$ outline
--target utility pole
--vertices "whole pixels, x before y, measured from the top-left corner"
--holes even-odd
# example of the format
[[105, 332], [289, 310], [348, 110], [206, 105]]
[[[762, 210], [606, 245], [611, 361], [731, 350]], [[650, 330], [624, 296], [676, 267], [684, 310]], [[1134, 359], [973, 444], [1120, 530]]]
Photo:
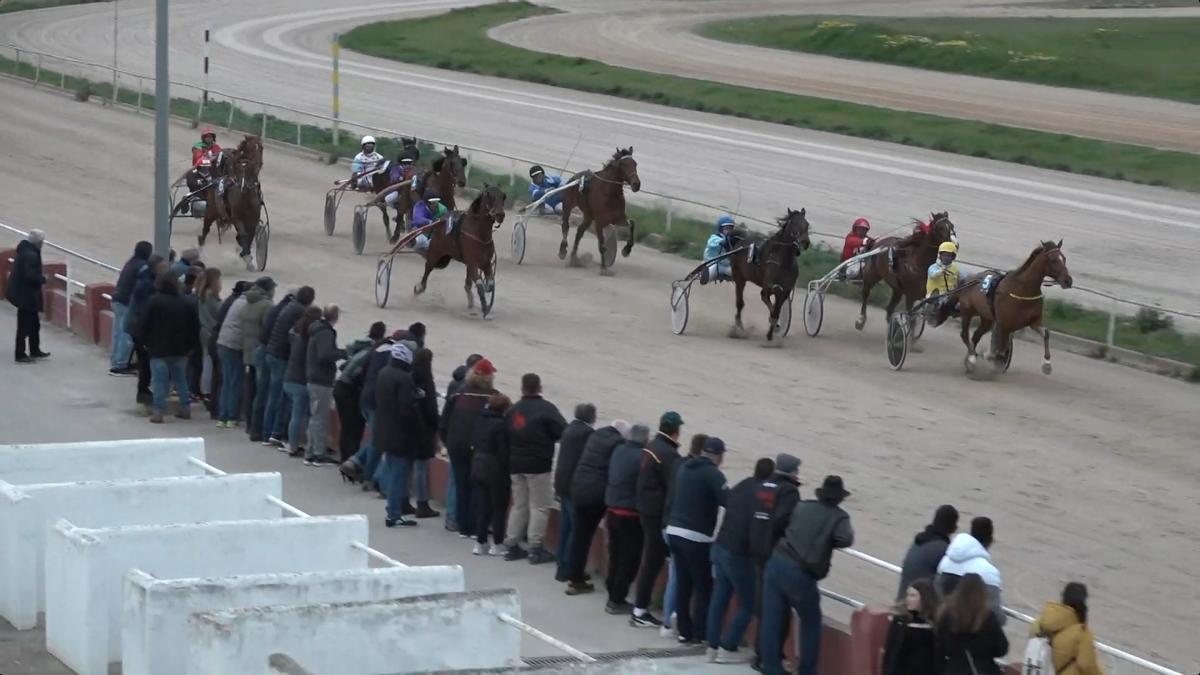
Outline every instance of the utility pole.
[[170, 155], [169, 138], [170, 91], [169, 74], [169, 11], [168, 0], [156, 0], [155, 126], [154, 193], [154, 245], [156, 253], [166, 256], [170, 248], [170, 206], [169, 199], [170, 185], [168, 160]]
[[335, 148], [338, 146], [340, 133], [339, 124], [340, 109], [339, 92], [339, 81], [340, 77], [339, 62], [340, 53], [339, 34], [334, 32], [332, 39], [331, 47], [332, 61], [332, 106], [333, 128], [333, 144]]

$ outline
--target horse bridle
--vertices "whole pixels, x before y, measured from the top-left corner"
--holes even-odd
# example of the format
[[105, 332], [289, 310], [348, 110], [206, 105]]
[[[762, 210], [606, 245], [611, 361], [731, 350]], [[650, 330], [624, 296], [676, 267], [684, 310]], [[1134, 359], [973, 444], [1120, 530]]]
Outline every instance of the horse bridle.
[[632, 159], [632, 155], [626, 155], [616, 159], [612, 160], [601, 168], [600, 172], [592, 172], [591, 177], [604, 183], [624, 186], [628, 184], [631, 185], [631, 182], [624, 177], [624, 172], [621, 172], [621, 178], [618, 180], [609, 179], [600, 175], [601, 172], [612, 166], [619, 168], [620, 163], [626, 159]]

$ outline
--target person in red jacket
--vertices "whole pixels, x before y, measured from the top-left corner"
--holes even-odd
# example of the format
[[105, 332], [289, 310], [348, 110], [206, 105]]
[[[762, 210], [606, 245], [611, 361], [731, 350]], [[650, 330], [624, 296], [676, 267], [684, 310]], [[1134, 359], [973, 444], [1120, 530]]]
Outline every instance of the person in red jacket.
[[[192, 170], [187, 173], [186, 180], [190, 192], [194, 193], [205, 187], [209, 182], [211, 173], [211, 167], [222, 150], [216, 142], [216, 133], [210, 128], [204, 128], [201, 132], [201, 140], [192, 146]], [[191, 200], [190, 197], [179, 209], [180, 213], [188, 213]]]
[[845, 237], [841, 260], [843, 262], [856, 255], [863, 252], [873, 241], [867, 234], [870, 228], [870, 224], [868, 220], [864, 218], [858, 218], [852, 225], [850, 233]]

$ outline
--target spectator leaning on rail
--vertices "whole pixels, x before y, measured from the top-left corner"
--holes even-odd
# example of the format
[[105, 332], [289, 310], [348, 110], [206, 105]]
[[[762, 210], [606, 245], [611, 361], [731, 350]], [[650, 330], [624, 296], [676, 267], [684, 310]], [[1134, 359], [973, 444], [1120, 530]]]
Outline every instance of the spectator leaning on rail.
[[471, 455], [477, 424], [491, 396], [498, 393], [494, 386], [496, 368], [489, 359], [480, 358], [465, 376], [464, 381], [446, 401], [439, 425], [443, 442], [448, 454], [455, 490], [456, 525], [460, 534], [468, 536], [477, 535], [476, 527], [487, 529], [488, 523], [476, 523], [474, 516], [476, 510], [471, 502], [472, 491], [471, 472]]
[[137, 356], [138, 377], [136, 399], [145, 414], [149, 414], [149, 407], [152, 402], [150, 387], [150, 378], [149, 357], [143, 344], [140, 339], [140, 321], [142, 312], [149, 299], [154, 293], [154, 283], [158, 275], [167, 271], [168, 263], [161, 255], [151, 255], [146, 264], [139, 269], [131, 296], [131, 302], [126, 324], [126, 331], [133, 338], [134, 351]]
[[346, 358], [347, 354], [345, 350], [337, 346], [337, 334], [334, 327], [340, 316], [339, 306], [331, 304], [325, 307], [321, 318], [310, 326], [306, 357], [306, 382], [310, 405], [308, 430], [309, 446], [305, 461], [305, 466], [333, 466], [339, 464], [328, 452], [329, 419], [331, 412], [332, 396], [338, 361]]
[[634, 606], [630, 620], [631, 626], [652, 628], [662, 626], [662, 622], [648, 611], [653, 589], [667, 557], [667, 545], [663, 534], [665, 509], [668, 490], [675, 467], [680, 458], [679, 439], [684, 422], [681, 416], [672, 410], [661, 414], [657, 433], [642, 453], [636, 490], [638, 511], [643, 534], [642, 558], [639, 567]]
[[[660, 637], [667, 638], [674, 638], [678, 635], [674, 626], [676, 618], [676, 606], [678, 583], [678, 576], [676, 566], [676, 560], [674, 556], [668, 558], [667, 573], [667, 581], [663, 597], [663, 609], [662, 626], [660, 630]], [[700, 433], [692, 436], [689, 442], [689, 449], [687, 458], [699, 457], [708, 439], [708, 435]], [[669, 540], [665, 530], [665, 525], [669, 515], [670, 495], [669, 490], [667, 503], [664, 507], [664, 525], [663, 540], [669, 544]], [[669, 479], [672, 485], [684, 461], [677, 461]]]
[[1063, 588], [1061, 602], [1048, 602], [1030, 629], [1030, 637], [1045, 636], [1050, 640], [1055, 675], [1103, 675], [1097, 657], [1094, 635], [1088, 626], [1087, 587], [1080, 582], [1070, 582]]
[[929, 578], [917, 578], [906, 587], [904, 597], [894, 606], [882, 660], [882, 675], [937, 675], [940, 671], [940, 664], [944, 657], [941, 653], [934, 627], [938, 612], [940, 597]]
[[[474, 555], [504, 555], [507, 513], [511, 491], [510, 486], [508, 440], [504, 417], [511, 405], [511, 400], [505, 395], [497, 393], [489, 397], [486, 407], [477, 421], [474, 434], [471, 473], [472, 486], [475, 491], [476, 512], [474, 518], [476, 541], [473, 551]], [[490, 525], [493, 544], [489, 549], [486, 542]]]
[[391, 337], [386, 338], [372, 352], [366, 365], [362, 391], [359, 404], [365, 419], [369, 435], [367, 442], [360, 447], [357, 453], [341, 466], [341, 473], [354, 480], [362, 481], [362, 491], [378, 490], [377, 475], [381, 466], [381, 453], [376, 442], [375, 420], [377, 407], [376, 395], [378, 374], [389, 364], [391, 357], [391, 348], [402, 331], [396, 330]]
[[43, 352], [40, 347], [40, 313], [43, 308], [43, 288], [46, 282], [42, 267], [41, 250], [45, 237], [41, 230], [34, 229], [18, 244], [6, 290], [6, 298], [17, 308], [17, 324], [14, 355], [16, 363], [28, 363], [51, 355], [47, 352]]
[[1009, 644], [999, 621], [989, 607], [989, 592], [982, 578], [973, 572], [963, 575], [953, 592], [945, 598], [938, 617], [935, 630], [945, 662], [941, 664], [941, 675], [1000, 675], [1001, 671], [995, 660], [1008, 653]]
[[216, 324], [221, 302], [220, 295], [222, 288], [221, 271], [216, 267], [206, 269], [197, 282], [195, 292], [197, 299], [197, 310], [200, 327], [200, 349], [203, 354], [200, 394], [208, 401], [213, 393], [214, 371], [214, 356], [208, 347], [214, 338], [213, 329]]
[[308, 452], [305, 446], [310, 405], [307, 384], [307, 357], [311, 326], [321, 317], [323, 311], [319, 307], [311, 306], [304, 309], [303, 313], [289, 334], [289, 356], [283, 380], [285, 393], [290, 404], [290, 415], [288, 419], [288, 441], [289, 457], [306, 457]]
[[[759, 505], [763, 511], [756, 513], [750, 527], [750, 548], [755, 568], [755, 585], [756, 593], [755, 618], [762, 622], [762, 598], [765, 567], [779, 541], [783, 538], [791, 515], [800, 499], [800, 484], [799, 474], [801, 459], [786, 453], [779, 453], [775, 460], [774, 472], [770, 480], [763, 482], [758, 494]], [[782, 636], [786, 636], [790, 626], [790, 612], [785, 609], [779, 618]], [[761, 651], [757, 639], [754, 646], [754, 667], [761, 667]]]
[[179, 281], [172, 273], [168, 272], [160, 275], [156, 281], [156, 292], [148, 301], [142, 312], [140, 337], [149, 355], [152, 378], [151, 388], [153, 399], [151, 423], [163, 423], [168, 392], [173, 384], [179, 398], [176, 416], [182, 419], [190, 419], [190, 394], [186, 372], [188, 355], [199, 347], [199, 321], [197, 313], [181, 295]]
[[[510, 449], [510, 474], [512, 478], [513, 502], [509, 517], [506, 560], [516, 560], [528, 557], [531, 564], [551, 562], [554, 558], [542, 545], [553, 495], [552, 470], [555, 447], [567, 424], [557, 407], [542, 398], [542, 386], [540, 377], [532, 372], [522, 376], [522, 397], [507, 413], [506, 418]], [[522, 539], [528, 540], [529, 549], [528, 554], [519, 546]]]
[[437, 389], [433, 374], [433, 352], [424, 346], [414, 352], [413, 369], [413, 376], [417, 386], [423, 393], [419, 407], [422, 415], [424, 432], [422, 436], [411, 480], [412, 490], [411, 495], [415, 500], [417, 505], [413, 512], [418, 519], [439, 517], [440, 513], [432, 508], [429, 503], [429, 487], [428, 464], [436, 456], [440, 446], [440, 440], [438, 436], [439, 420]]
[[252, 442], [261, 442], [261, 417], [257, 421], [254, 415], [256, 394], [263, 380], [269, 380], [264, 361], [259, 359], [260, 336], [264, 325], [267, 313], [273, 308], [271, 303], [276, 286], [274, 280], [267, 275], [256, 280], [255, 284], [243, 294], [243, 301], [247, 305], [237, 314], [241, 325], [242, 356], [244, 365], [254, 374], [244, 389], [245, 398], [242, 405], [246, 419], [246, 429]]
[[[367, 365], [374, 349], [383, 343], [386, 333], [386, 325], [381, 321], [376, 321], [371, 325], [365, 338], [359, 338], [346, 346], [347, 360], [342, 364], [334, 384], [333, 397], [339, 422], [339, 439], [338, 448], [343, 463], [351, 458], [357, 451], [363, 437], [365, 422], [359, 403]], [[353, 479], [343, 471], [343, 476], [348, 479]]]
[[611, 424], [593, 432], [586, 441], [573, 475], [570, 490], [573, 512], [573, 529], [565, 594], [574, 595], [593, 592], [594, 587], [589, 581], [586, 569], [593, 537], [606, 511], [604, 496], [607, 486], [608, 469], [613, 452], [630, 433], [630, 424], [623, 420], [614, 420]]
[[139, 269], [145, 265], [153, 251], [153, 245], [147, 241], [139, 241], [135, 246], [133, 254], [125, 263], [120, 272], [114, 289], [111, 295], [112, 327], [109, 374], [115, 376], [126, 376], [135, 375], [136, 371], [131, 366], [133, 342], [127, 331], [127, 321], [133, 289]]
[[574, 418], [565, 429], [559, 444], [558, 456], [555, 463], [554, 484], [555, 495], [559, 502], [559, 529], [556, 556], [557, 560], [556, 581], [563, 582], [568, 580], [570, 553], [574, 528], [572, 502], [570, 497], [572, 480], [587, 440], [593, 432], [597, 414], [595, 406], [589, 403], [583, 403], [576, 406]]
[[389, 476], [391, 483], [387, 490], [387, 499], [385, 525], [389, 528], [399, 526], [415, 526], [418, 521], [405, 519], [401, 507], [411, 467], [418, 450], [421, 436], [425, 433], [419, 405], [424, 393], [419, 390], [412, 375], [413, 354], [406, 345], [398, 342], [391, 346], [389, 363], [379, 374], [377, 380], [376, 402], [378, 406], [375, 427], [378, 437], [375, 441], [381, 452], [386, 453], [395, 466]]
[[265, 359], [270, 380], [263, 422], [263, 434], [268, 437], [265, 442], [282, 450], [285, 446], [281, 439], [285, 433], [284, 388], [285, 374], [288, 364], [290, 352], [289, 334], [306, 310], [315, 301], [315, 290], [309, 286], [301, 286], [290, 300], [286, 297], [271, 310], [278, 310], [274, 318], [269, 311], [264, 329], [268, 336], [265, 342]]
[[608, 592], [607, 613], [617, 615], [630, 615], [633, 608], [627, 601], [628, 592], [636, 576], [642, 553], [643, 535], [637, 508], [637, 485], [642, 454], [649, 442], [649, 427], [638, 424], [631, 427], [629, 438], [615, 448], [610, 461], [605, 493], [606, 515], [606, 529], [608, 536], [608, 571], [605, 588]]
[[913, 543], [903, 559], [900, 584], [897, 595], [897, 601], [903, 600], [911, 583], [917, 579], [926, 578], [931, 580], [936, 577], [938, 566], [945, 554], [950, 542], [950, 538], [957, 530], [959, 514], [953, 505], [940, 505], [936, 511], [932, 523], [914, 537]]
[[[457, 489], [452, 471], [447, 475], [447, 486], [445, 500], [445, 513], [444, 526], [447, 531], [458, 532], [457, 512]], [[447, 385], [444, 401], [448, 401], [453, 394], [463, 385], [466, 375], [470, 368], [483, 357], [478, 354], [470, 354], [463, 365], [456, 367], [452, 374], [451, 380]], [[446, 439], [442, 438], [443, 445]]]
[[1001, 626], [1005, 623], [1001, 594], [1002, 580], [998, 568], [992, 563], [989, 550], [994, 539], [994, 530], [992, 520], [986, 517], [976, 517], [971, 521], [970, 533], [959, 533], [953, 538], [937, 568], [936, 586], [945, 598], [950, 595], [965, 574], [978, 574], [987, 587], [991, 608]]
[[828, 576], [834, 548], [847, 548], [854, 543], [850, 515], [839, 506], [849, 494], [840, 476], [830, 475], [816, 491], [817, 501], [800, 501], [790, 516], [784, 537], [777, 546], [766, 566], [763, 596], [763, 626], [759, 637], [763, 672], [769, 675], [783, 675], [780, 618], [788, 608], [795, 610], [800, 622], [800, 652], [799, 675], [816, 675], [819, 656], [822, 619], [818, 581]]

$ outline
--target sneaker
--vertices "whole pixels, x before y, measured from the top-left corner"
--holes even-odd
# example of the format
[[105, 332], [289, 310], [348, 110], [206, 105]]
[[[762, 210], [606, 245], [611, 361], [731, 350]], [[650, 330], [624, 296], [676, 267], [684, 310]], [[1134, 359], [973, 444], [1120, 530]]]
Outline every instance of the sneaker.
[[218, 420], [216, 423], [216, 428], [219, 429], [225, 429], [229, 428], [226, 422], [222, 420]]
[[529, 553], [524, 550], [519, 544], [515, 544], [509, 547], [504, 557], [505, 561], [516, 561], [529, 557]]
[[[438, 517], [442, 514], [430, 507], [428, 501], [419, 501], [415, 514], [417, 518], [429, 518]], [[470, 536], [469, 534], [465, 536]]]
[[289, 456], [294, 458], [303, 457], [306, 455], [306, 450], [302, 447], [298, 447], [288, 452]]
[[569, 581], [569, 576], [566, 570], [560, 568], [556, 572], [555, 581], [562, 583]]
[[720, 648], [713, 663], [720, 664], [744, 664], [753, 661], [753, 655], [749, 653], [743, 653], [739, 651], [731, 651]]
[[470, 533], [463, 532], [459, 532], [458, 534], [460, 538], [467, 539], [473, 539], [474, 535]]
[[311, 462], [311, 466], [326, 467], [326, 468], [339, 465], [338, 460], [329, 455], [320, 455], [312, 458]]
[[26, 355], [16, 355], [15, 358], [15, 364], [31, 364], [35, 361], [32, 358]]
[[565, 592], [566, 595], [572, 596], [590, 593], [595, 591], [595, 586], [588, 582], [572, 582], [568, 582]]
[[640, 615], [633, 613], [629, 622], [632, 627], [641, 628], [664, 628], [662, 622], [647, 611]]
[[130, 372], [130, 369], [114, 368], [110, 368], [108, 372], [109, 376], [118, 377], [122, 377], [135, 376], [137, 371]]
[[272, 439], [266, 439], [268, 440], [263, 440], [259, 443], [265, 447], [275, 447], [275, 444]]
[[[717, 663], [718, 654], [720, 650], [717, 648], [707, 647], [705, 653], [705, 658], [708, 663]], [[680, 640], [682, 642], [684, 641]]]
[[660, 638], [669, 639], [675, 639], [677, 635], [675, 628], [666, 625], [662, 625], [659, 630]]
[[459, 528], [456, 522], [452, 520], [445, 521], [444, 530], [451, 532], [457, 532]]
[[529, 562], [532, 565], [542, 564], [556, 561], [555, 556], [541, 546], [539, 546], [532, 549], [528, 554]]
[[621, 615], [630, 614], [633, 608], [629, 603], [624, 601], [614, 602], [610, 600], [606, 603], [605, 609], [606, 613], [613, 615]]
[[191, 420], [191, 412], [189, 408], [181, 408], [176, 413], [176, 417], [183, 420]]
[[502, 545], [493, 544], [489, 549], [488, 554], [490, 556], [503, 556], [507, 554], [507, 548]]
[[150, 423], [161, 424], [165, 421], [164, 420], [163, 415], [160, 413], [153, 413], [149, 419]]
[[401, 506], [401, 511], [402, 515], [415, 515], [416, 511], [413, 507], [409, 499], [405, 499]]
[[398, 527], [405, 527], [416, 526], [418, 523], [414, 520], [407, 520], [402, 517], [396, 520], [385, 519], [385, 526], [389, 528]]
[[52, 353], [46, 352], [42, 352], [41, 351], [30, 354], [31, 358], [36, 359], [45, 359], [50, 357]]
[[473, 548], [473, 555], [480, 556], [484, 556], [489, 555], [487, 545], [483, 543], [476, 542]]

